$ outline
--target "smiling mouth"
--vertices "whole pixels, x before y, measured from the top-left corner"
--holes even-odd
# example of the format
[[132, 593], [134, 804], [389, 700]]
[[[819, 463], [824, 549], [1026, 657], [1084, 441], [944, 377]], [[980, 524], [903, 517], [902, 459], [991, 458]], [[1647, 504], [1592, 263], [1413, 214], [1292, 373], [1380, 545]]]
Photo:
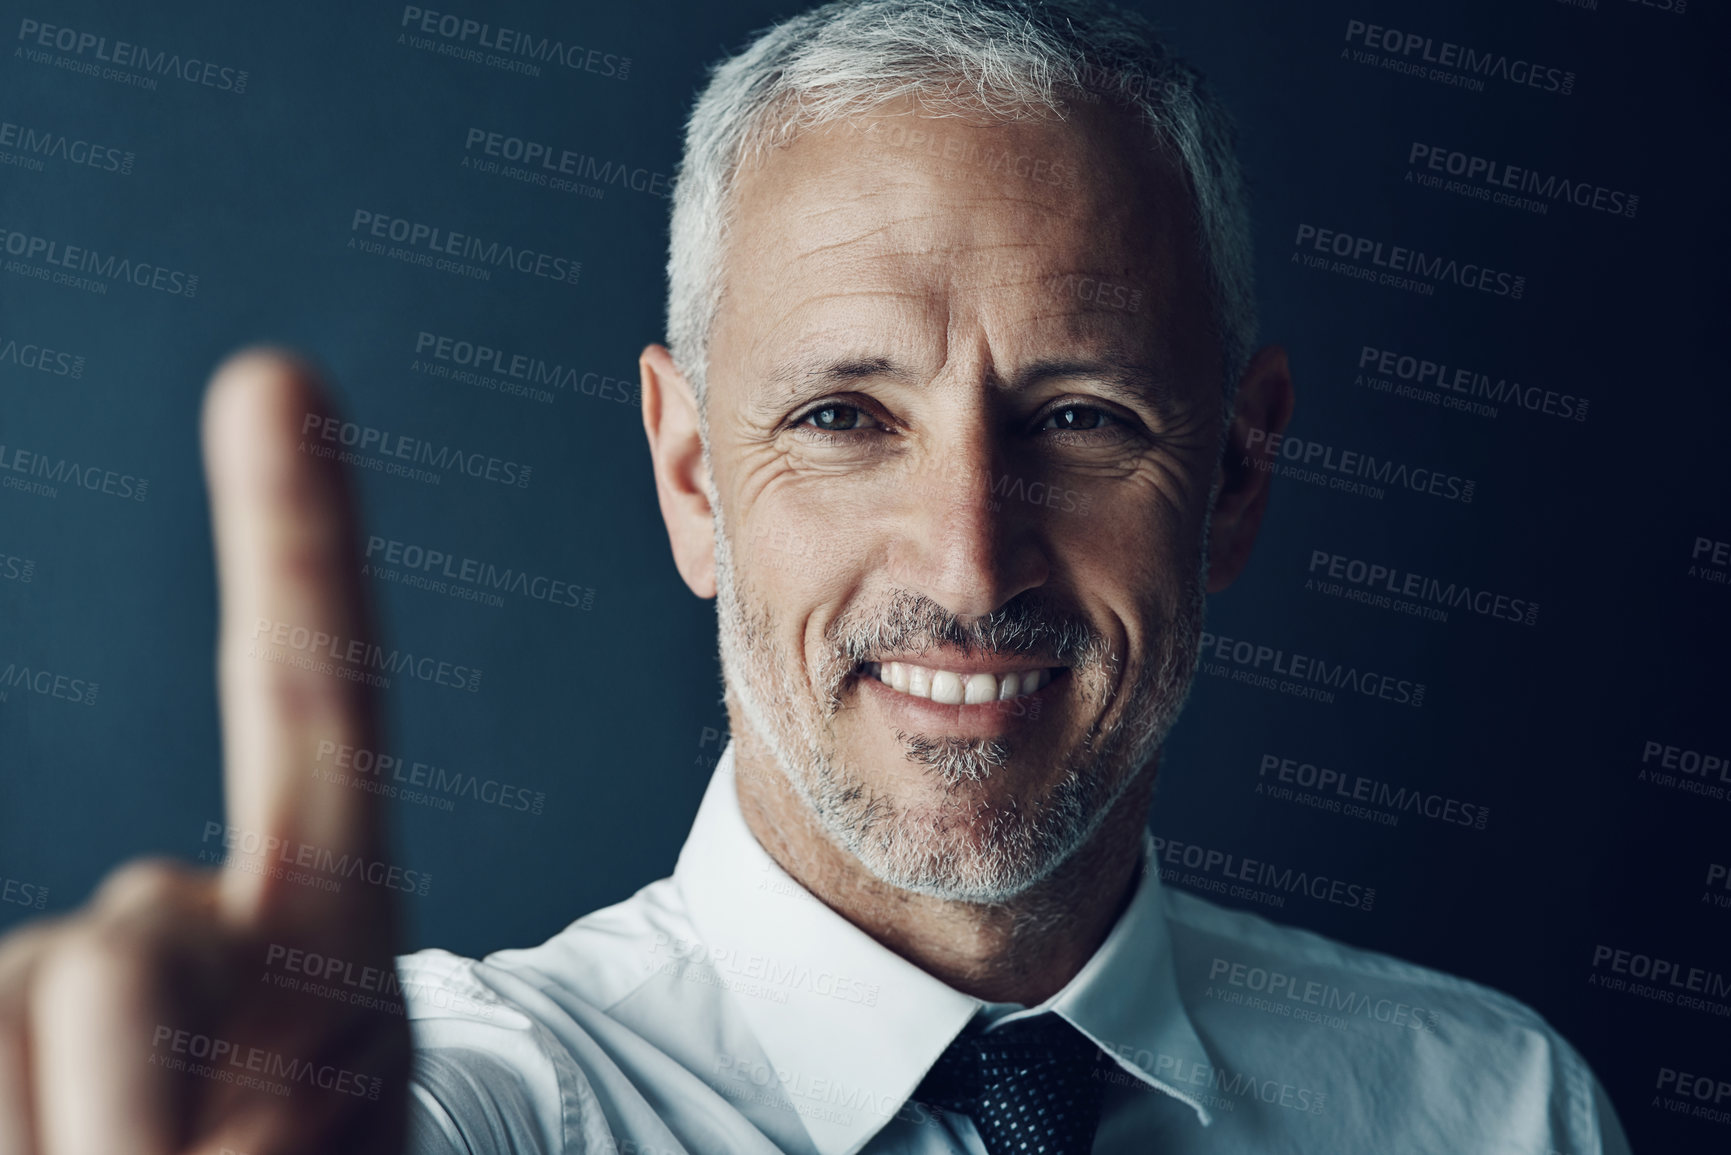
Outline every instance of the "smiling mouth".
[[1048, 685], [1066, 667], [1050, 667], [1020, 670], [958, 672], [916, 665], [905, 661], [867, 662], [859, 669], [862, 675], [871, 677], [899, 693], [945, 705], [969, 705], [1011, 700], [1021, 695], [1032, 694]]

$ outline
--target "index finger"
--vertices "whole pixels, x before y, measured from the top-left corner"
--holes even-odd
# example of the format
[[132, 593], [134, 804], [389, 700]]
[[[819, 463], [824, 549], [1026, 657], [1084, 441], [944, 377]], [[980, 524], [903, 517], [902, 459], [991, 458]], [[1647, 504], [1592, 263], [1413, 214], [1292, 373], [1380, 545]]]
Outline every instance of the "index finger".
[[313, 772], [317, 762], [340, 749], [374, 749], [375, 713], [364, 658], [372, 641], [360, 586], [355, 509], [335, 443], [320, 436], [336, 418], [309, 364], [281, 352], [252, 348], [228, 358], [214, 375], [204, 400], [202, 433], [219, 577], [220, 609], [219, 665], [228, 851], [222, 878], [223, 904], [236, 914], [257, 916], [278, 905], [319, 906], [317, 889], [285, 885], [283, 863], [341, 860], [344, 854], [374, 861], [382, 841], [374, 796]]

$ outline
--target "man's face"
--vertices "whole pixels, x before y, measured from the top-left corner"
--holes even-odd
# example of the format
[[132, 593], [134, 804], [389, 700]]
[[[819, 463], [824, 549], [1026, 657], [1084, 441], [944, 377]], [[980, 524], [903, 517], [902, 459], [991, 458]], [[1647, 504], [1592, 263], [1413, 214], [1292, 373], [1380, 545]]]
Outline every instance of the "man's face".
[[1182, 179], [1129, 117], [1100, 106], [1078, 108], [1071, 119], [991, 125], [891, 108], [807, 133], [742, 174], [707, 377], [709, 456], [717, 505], [717, 579], [724, 670], [731, 699], [830, 836], [884, 882], [949, 898], [1001, 901], [1037, 882], [1080, 845], [1150, 763], [1188, 691], [1201, 623], [1207, 517], [1220, 434], [1220, 363]]

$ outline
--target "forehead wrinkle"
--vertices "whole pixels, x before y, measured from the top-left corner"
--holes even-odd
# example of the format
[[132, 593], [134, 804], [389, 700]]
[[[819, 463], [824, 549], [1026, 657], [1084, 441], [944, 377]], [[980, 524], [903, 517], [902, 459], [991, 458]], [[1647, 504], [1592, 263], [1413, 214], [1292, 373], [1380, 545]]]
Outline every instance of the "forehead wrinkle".
[[[932, 294], [926, 286], [897, 287], [885, 286], [869, 286], [856, 288], [833, 288], [816, 291], [777, 305], [778, 317], [753, 344], [753, 350], [767, 350], [766, 356], [775, 356], [784, 345], [792, 348], [778, 364], [786, 365], [803, 363], [805, 359], [824, 356], [823, 351], [837, 344], [858, 343], [861, 332], [844, 324], [832, 323], [810, 331], [800, 332], [807, 311], [826, 302], [858, 299], [887, 305], [906, 303], [922, 308], [930, 304]], [[792, 339], [784, 343], [778, 339], [790, 325], [797, 330]], [[881, 329], [882, 325], [873, 326], [873, 332]]]
[[[904, 210], [877, 224], [842, 239], [802, 250], [799, 256], [808, 256], [867, 240], [903, 226], [937, 224], [944, 233], [952, 233], [968, 210], [989, 207], [1019, 206], [1045, 217], [1058, 209], [1049, 200], [999, 191], [978, 193], [958, 198], [940, 207], [910, 207], [909, 199], [924, 199], [918, 189], [910, 196], [910, 188], [905, 184], [891, 188], [860, 190], [850, 189], [847, 196], [834, 202], [805, 208], [799, 214], [800, 220], [814, 222], [855, 214], [861, 202], [885, 200]], [[953, 244], [931, 246], [921, 252], [948, 252], [989, 249], [1018, 242], [982, 243], [964, 239]], [[1041, 247], [1041, 241], [1019, 242], [1032, 247]]]
[[[836, 218], [846, 220], [857, 215], [861, 204], [883, 200], [904, 211], [892, 214], [872, 226], [834, 244], [844, 244], [868, 238], [904, 224], [925, 223], [953, 216], [953, 208], [911, 208], [909, 189], [902, 187], [862, 189], [849, 186], [843, 195], [830, 197], [818, 204], [808, 204], [795, 210], [794, 219], [802, 223], [826, 224]], [[819, 246], [818, 251], [833, 245]]]
[[[1097, 323], [1105, 326], [1117, 319], [1096, 311], [1082, 309], [1075, 306], [1066, 304], [1049, 310], [1025, 315], [1019, 320], [1024, 324], [1049, 320], [1058, 320], [1072, 323], [1065, 327], [1073, 331], [1088, 323]], [[1057, 279], [1055, 275], [1044, 279]]]
[[825, 290], [801, 297], [795, 308], [832, 300], [844, 300], [856, 297], [864, 297], [876, 299], [907, 299], [924, 302], [928, 297], [923, 291], [912, 289], [901, 289], [886, 287], [864, 287], [862, 288], [840, 288]]
[[[1069, 275], [1106, 278], [1125, 275], [1119, 267], [1093, 269], [1100, 255], [1084, 251], [1066, 252], [1066, 246], [1049, 238], [982, 240], [966, 237], [918, 243], [917, 247], [898, 246], [859, 254], [855, 260], [859, 266], [944, 261], [945, 280], [954, 281], [958, 273], [967, 273], [971, 279], [989, 280], [983, 287], [996, 288], [1031, 285]], [[881, 238], [906, 221], [932, 221], [947, 225], [955, 223], [958, 214], [953, 210], [911, 216], [877, 226], [844, 239], [816, 245], [793, 254], [790, 260], [801, 262], [831, 254], [875, 238]], [[1019, 274], [1010, 279], [996, 279], [996, 273]], [[953, 235], [954, 228], [943, 231]]]
[[992, 253], [1003, 249], [1043, 249], [1051, 246], [1046, 242], [1037, 240], [1007, 240], [995, 242], [966, 242], [943, 246], [939, 251], [948, 252]]
[[883, 222], [877, 226], [841, 239], [801, 249], [793, 255], [793, 260], [802, 260], [835, 250], [857, 245], [892, 230], [898, 222]]

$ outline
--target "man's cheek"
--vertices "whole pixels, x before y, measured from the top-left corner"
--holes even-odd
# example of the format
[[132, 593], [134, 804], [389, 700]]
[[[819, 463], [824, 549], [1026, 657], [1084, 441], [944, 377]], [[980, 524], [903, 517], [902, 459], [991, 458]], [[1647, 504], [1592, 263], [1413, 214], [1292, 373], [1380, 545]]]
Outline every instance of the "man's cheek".
[[[1204, 510], [1179, 476], [1148, 467], [1122, 479], [1072, 485], [1078, 505], [1085, 503], [1083, 516], [1048, 510], [1042, 527], [1067, 573], [1086, 566], [1094, 582], [1106, 582], [1106, 588], [1126, 592], [1174, 584], [1174, 575], [1185, 570], [1193, 560], [1199, 565]], [[1208, 492], [1206, 482], [1198, 483], [1203, 500]]]

